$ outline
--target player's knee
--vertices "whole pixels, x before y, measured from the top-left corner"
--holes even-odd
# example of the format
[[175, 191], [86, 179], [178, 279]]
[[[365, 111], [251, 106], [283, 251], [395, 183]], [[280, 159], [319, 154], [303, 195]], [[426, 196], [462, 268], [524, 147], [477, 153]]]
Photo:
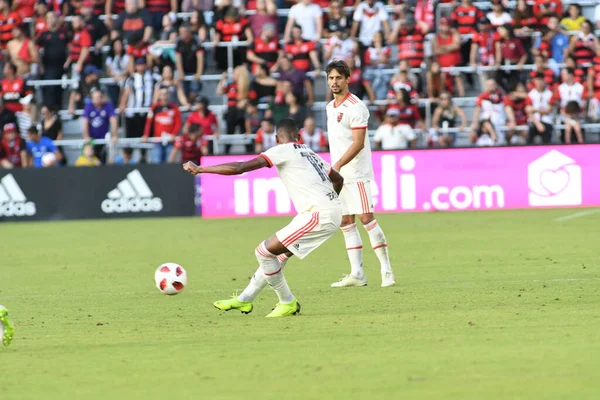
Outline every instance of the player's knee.
[[356, 223], [355, 222], [355, 216], [353, 215], [343, 215], [341, 225], [342, 227]]
[[361, 214], [359, 217], [360, 220], [363, 225], [365, 225], [369, 224], [375, 220], [375, 217], [373, 213], [369, 213], [365, 214]]

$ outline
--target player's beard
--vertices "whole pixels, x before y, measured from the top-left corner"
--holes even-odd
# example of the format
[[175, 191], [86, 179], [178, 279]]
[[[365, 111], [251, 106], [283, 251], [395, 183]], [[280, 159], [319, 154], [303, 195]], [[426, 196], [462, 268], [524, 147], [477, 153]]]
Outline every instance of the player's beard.
[[332, 93], [337, 95], [338, 94], [342, 93], [344, 91], [345, 87], [339, 86], [335, 87], [330, 87]]

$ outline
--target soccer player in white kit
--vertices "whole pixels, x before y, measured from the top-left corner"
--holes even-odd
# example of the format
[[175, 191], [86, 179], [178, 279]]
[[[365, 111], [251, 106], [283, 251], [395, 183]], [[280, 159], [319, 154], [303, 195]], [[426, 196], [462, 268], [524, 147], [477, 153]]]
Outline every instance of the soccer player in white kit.
[[237, 162], [206, 167], [198, 166], [191, 162], [184, 163], [184, 169], [192, 174], [211, 173], [226, 175], [236, 175], [261, 168], [275, 166], [281, 179], [285, 186], [298, 214], [288, 225], [258, 245], [255, 251], [259, 266], [246, 289], [239, 295], [227, 300], [221, 300], [214, 303], [215, 308], [225, 311], [235, 309], [247, 314], [253, 310], [253, 300], [268, 283], [278, 295], [279, 302], [267, 317], [280, 317], [294, 315], [300, 312], [300, 305], [291, 292], [281, 270], [293, 254], [302, 259], [336, 233], [342, 221], [342, 205], [338, 195], [342, 189], [344, 180], [341, 175], [304, 144], [299, 144], [299, 135], [295, 120], [287, 118], [280, 121], [277, 130], [277, 145], [260, 154], [260, 156], [245, 162]]
[[380, 262], [382, 279], [381, 287], [395, 286], [395, 280], [389, 258], [386, 238], [373, 213], [373, 205], [370, 187], [373, 176], [370, 142], [367, 133], [368, 121], [370, 114], [365, 104], [348, 90], [350, 70], [346, 62], [337, 60], [330, 63], [326, 69], [328, 85], [333, 95], [333, 100], [326, 106], [328, 135], [330, 147], [331, 160], [334, 170], [339, 171], [344, 178], [344, 188], [340, 195], [343, 210], [342, 229], [351, 266], [351, 273], [332, 285], [332, 287], [348, 287], [367, 286], [367, 280], [363, 271], [362, 256], [362, 241], [355, 220], [356, 214], [368, 233], [371, 244]]

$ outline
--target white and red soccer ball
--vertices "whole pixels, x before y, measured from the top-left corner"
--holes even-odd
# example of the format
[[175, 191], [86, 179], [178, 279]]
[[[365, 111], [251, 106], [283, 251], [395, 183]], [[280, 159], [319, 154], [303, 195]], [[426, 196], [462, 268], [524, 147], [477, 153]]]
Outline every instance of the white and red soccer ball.
[[181, 292], [187, 284], [187, 274], [183, 267], [175, 263], [164, 263], [158, 267], [155, 273], [155, 282], [158, 289], [163, 293], [169, 295], [175, 295]]

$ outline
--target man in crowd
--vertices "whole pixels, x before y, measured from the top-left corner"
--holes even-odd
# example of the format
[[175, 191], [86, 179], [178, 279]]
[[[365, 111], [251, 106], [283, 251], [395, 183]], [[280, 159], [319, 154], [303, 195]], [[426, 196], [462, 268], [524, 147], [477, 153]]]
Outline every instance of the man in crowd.
[[[113, 144], [118, 140], [118, 122], [114, 107], [111, 103], [107, 101], [106, 97], [102, 91], [98, 89], [93, 89], [91, 95], [91, 103], [87, 104], [84, 109], [82, 121], [82, 126], [83, 138], [86, 142], [92, 139], [105, 139], [107, 133], [111, 133]], [[106, 163], [107, 159], [107, 155], [103, 145], [94, 145], [94, 153], [102, 163]]]
[[169, 101], [169, 94], [167, 88], [160, 88], [158, 96], [158, 102], [153, 105], [147, 115], [146, 123], [142, 140], [146, 141], [152, 132], [152, 137], [162, 139], [162, 143], [155, 143], [152, 152], [152, 163], [162, 163], [166, 161], [172, 149], [175, 138], [178, 134], [182, 126], [181, 115], [178, 105]]
[[[43, 79], [48, 80], [56, 80], [62, 77], [64, 70], [64, 66], [67, 60], [67, 47], [68, 41], [66, 32], [60, 29], [60, 22], [59, 18], [54, 12], [50, 11], [46, 16], [48, 30], [40, 34], [38, 38], [37, 43], [42, 53], [41, 63], [43, 70]], [[59, 84], [52, 86], [44, 86], [43, 93], [44, 103], [54, 108], [58, 108], [62, 106], [62, 99], [63, 89]]]

